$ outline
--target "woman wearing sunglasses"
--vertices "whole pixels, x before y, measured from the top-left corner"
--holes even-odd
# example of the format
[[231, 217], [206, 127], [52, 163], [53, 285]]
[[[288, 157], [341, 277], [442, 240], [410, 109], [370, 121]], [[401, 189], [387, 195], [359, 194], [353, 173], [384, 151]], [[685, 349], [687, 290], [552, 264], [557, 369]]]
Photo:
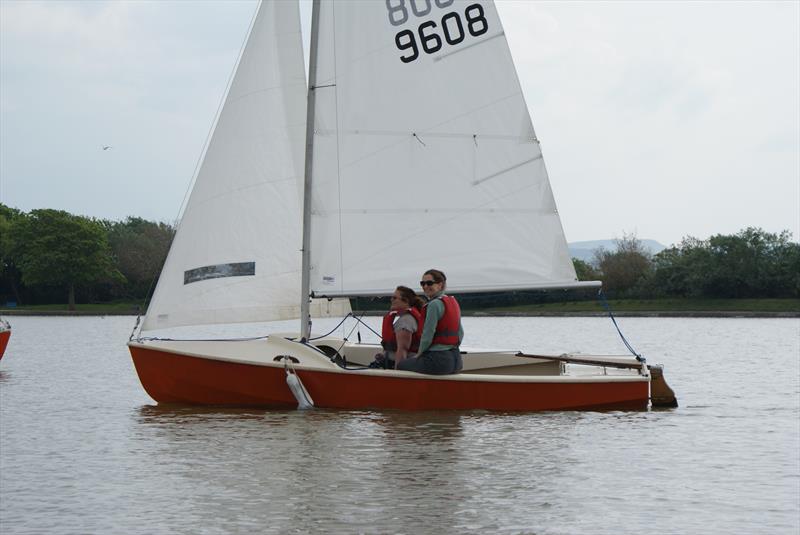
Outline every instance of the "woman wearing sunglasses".
[[420, 283], [428, 302], [424, 310], [424, 324], [420, 341], [418, 355], [399, 362], [397, 368], [401, 370], [437, 375], [458, 373], [463, 367], [459, 347], [463, 338], [460, 308], [454, 297], [445, 294], [446, 284], [446, 276], [439, 270], [432, 269], [425, 272]]
[[369, 368], [396, 368], [398, 363], [409, 357], [416, 355], [419, 346], [422, 327], [424, 302], [412, 289], [404, 286], [398, 286], [392, 295], [390, 310], [383, 318], [381, 335], [384, 351], [375, 355], [375, 361], [370, 364]]

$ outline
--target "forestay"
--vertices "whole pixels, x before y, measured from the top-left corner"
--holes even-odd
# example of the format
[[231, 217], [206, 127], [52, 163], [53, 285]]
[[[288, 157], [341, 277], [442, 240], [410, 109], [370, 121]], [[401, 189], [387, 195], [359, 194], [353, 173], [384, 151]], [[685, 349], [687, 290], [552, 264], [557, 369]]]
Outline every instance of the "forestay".
[[[256, 16], [183, 215], [143, 326], [144, 330], [183, 325], [264, 321], [299, 317], [301, 221], [299, 195], [302, 185], [306, 107], [306, 86], [298, 6], [296, 2], [264, 2]], [[349, 304], [321, 302], [311, 312], [340, 314], [349, 310]]]
[[397, 284], [414, 285], [423, 271], [433, 267], [446, 271], [450, 292], [578, 286], [539, 145], [493, 1], [430, 0], [320, 1], [311, 222], [311, 288], [315, 295], [370, 295], [390, 293]]

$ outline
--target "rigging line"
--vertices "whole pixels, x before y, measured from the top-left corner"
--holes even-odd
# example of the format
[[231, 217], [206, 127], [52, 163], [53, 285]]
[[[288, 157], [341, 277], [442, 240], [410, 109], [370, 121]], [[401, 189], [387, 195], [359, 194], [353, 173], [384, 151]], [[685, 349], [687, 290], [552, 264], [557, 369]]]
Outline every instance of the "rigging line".
[[351, 312], [344, 316], [344, 318], [340, 321], [341, 322], [335, 326], [332, 330], [325, 334], [317, 337], [311, 338], [309, 338], [309, 341], [318, 340], [326, 337], [330, 335], [338, 329], [348, 318], [349, 317], [353, 316], [352, 312]]
[[[157, 279], [159, 278], [160, 272], [152, 276], [150, 284], [140, 307], [139, 308], [139, 313], [137, 316], [137, 320], [132, 333], [131, 334], [131, 339], [132, 339], [136, 330], [136, 327], [140, 326], [140, 321], [142, 313], [146, 314], [148, 307], [148, 300], [152, 299], [152, 294], [154, 290], [154, 286]], [[161, 263], [162, 271], [169, 256], [169, 251], [177, 233], [177, 223], [175, 223], [171, 230], [172, 236], [170, 241], [170, 245], [165, 253]], [[144, 327], [142, 322], [141, 327]]]
[[[343, 337], [343, 340], [341, 345], [337, 349], [336, 351], [338, 354], [347, 342], [349, 338], [360, 322], [363, 323], [360, 318], [353, 316], [357, 321], [353, 326], [347, 336]], [[362, 318], [364, 313], [365, 312], [362, 312]]]
[[606, 299], [601, 287], [598, 293], [598, 298], [603, 306], [607, 311], [612, 322], [626, 347], [636, 358], [640, 362], [645, 363], [646, 359], [641, 354], [637, 353], [622, 333], [615, 319], [610, 306]]
[[[141, 317], [141, 313], [137, 315], [137, 318], [129, 339], [129, 342], [133, 340], [136, 331], [140, 323]], [[3, 323], [1, 319], [0, 321], [0, 325]]]
[[361, 319], [366, 313], [366, 311], [362, 311], [361, 317], [356, 317], [354, 314], [353, 316], [355, 320], [363, 325], [373, 333], [380, 338], [382, 336], [377, 332], [368, 324]]

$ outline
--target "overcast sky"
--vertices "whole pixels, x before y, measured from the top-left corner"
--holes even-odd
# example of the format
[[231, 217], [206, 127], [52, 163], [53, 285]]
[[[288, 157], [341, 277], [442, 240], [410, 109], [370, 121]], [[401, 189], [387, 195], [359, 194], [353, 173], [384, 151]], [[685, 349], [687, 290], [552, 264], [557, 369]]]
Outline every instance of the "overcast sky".
[[[568, 241], [615, 238], [628, 232], [669, 245], [688, 235], [701, 238], [757, 225], [772, 233], [787, 229], [800, 238], [800, 1], [767, 2], [552, 2], [526, 0], [497, 2], [535, 128], [541, 143]], [[171, 222], [176, 218], [255, 9], [256, 1], [0, 1], [0, 202], [20, 209], [55, 208], [98, 218], [121, 219], [129, 215]], [[309, 2], [303, 1], [302, 14], [310, 18]]]

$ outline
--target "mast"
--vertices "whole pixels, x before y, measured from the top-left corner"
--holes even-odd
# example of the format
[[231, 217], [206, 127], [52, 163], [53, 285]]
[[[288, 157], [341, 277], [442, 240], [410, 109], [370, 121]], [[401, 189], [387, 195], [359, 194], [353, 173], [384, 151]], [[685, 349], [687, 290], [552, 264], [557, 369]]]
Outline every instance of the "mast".
[[305, 170], [303, 198], [302, 247], [301, 288], [300, 304], [301, 341], [306, 342], [310, 336], [311, 327], [310, 308], [310, 237], [311, 191], [313, 163], [313, 148], [315, 116], [316, 69], [318, 50], [318, 40], [320, 0], [313, 0], [309, 62], [306, 133]]

